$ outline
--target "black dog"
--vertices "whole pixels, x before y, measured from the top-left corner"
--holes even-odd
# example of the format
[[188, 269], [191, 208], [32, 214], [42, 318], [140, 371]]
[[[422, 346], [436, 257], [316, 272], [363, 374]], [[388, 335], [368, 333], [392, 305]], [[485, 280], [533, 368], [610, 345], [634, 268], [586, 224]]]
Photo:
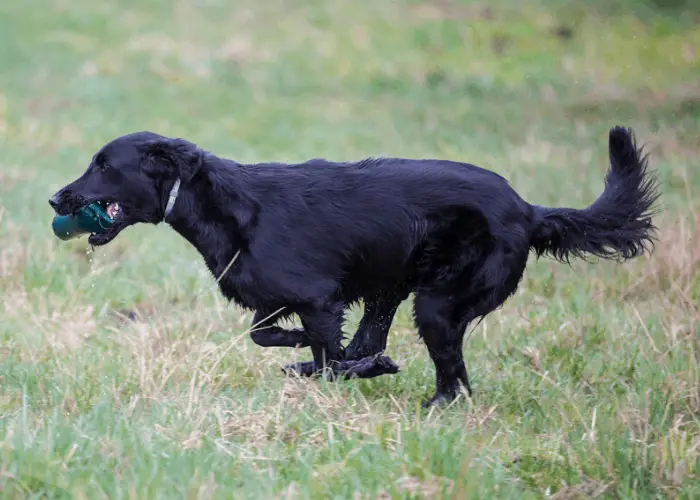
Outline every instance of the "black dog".
[[[119, 137], [102, 147], [82, 176], [55, 194], [49, 202], [58, 214], [69, 214], [92, 202], [100, 202], [114, 214], [115, 223], [106, 234], [92, 234], [88, 240], [91, 245], [106, 245], [128, 226], [140, 222], [157, 224], [165, 220], [200, 252], [226, 297], [256, 312], [254, 322], [265, 328], [253, 335], [259, 345], [310, 345], [315, 361], [290, 367], [308, 375], [326, 366], [334, 376], [368, 377], [399, 370], [388, 358], [375, 355], [385, 348], [387, 330], [399, 303], [413, 293], [415, 321], [436, 368], [436, 393], [426, 404], [455, 398], [461, 384], [472, 395], [461, 349], [466, 326], [500, 307], [519, 285], [530, 251], [566, 262], [571, 257], [590, 255], [622, 261], [644, 253], [653, 241], [652, 206], [658, 197], [656, 180], [648, 175], [646, 161], [630, 130], [614, 127], [609, 133], [610, 165], [603, 194], [586, 209], [542, 207], [525, 202], [500, 175], [469, 164], [443, 160], [369, 159], [355, 163], [333, 163], [318, 159], [295, 165], [275, 163], [244, 165], [209, 154], [188, 141], [142, 132]], [[341, 344], [344, 311], [352, 302], [365, 301], [365, 315], [348, 352]], [[304, 328], [284, 331], [275, 322], [296, 313]]]

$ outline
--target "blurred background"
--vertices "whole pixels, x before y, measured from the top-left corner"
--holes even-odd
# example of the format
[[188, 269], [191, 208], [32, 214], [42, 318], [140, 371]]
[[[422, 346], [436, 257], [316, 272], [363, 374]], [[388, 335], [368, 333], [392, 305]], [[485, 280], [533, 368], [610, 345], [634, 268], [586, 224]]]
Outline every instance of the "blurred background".
[[[145, 498], [196, 491], [200, 498], [236, 492], [260, 499], [296, 492], [306, 497], [437, 494], [445, 477], [458, 493], [460, 480], [488, 496], [496, 490], [519, 497], [611, 491], [682, 495], [698, 490], [700, 435], [697, 360], [700, 241], [695, 231], [700, 183], [700, 3], [696, 0], [423, 0], [177, 0], [169, 1], [7, 0], [0, 4], [0, 381], [2, 488], [19, 499], [41, 491], [57, 495]], [[433, 369], [412, 325], [408, 303], [397, 315], [388, 353], [402, 365], [401, 375], [322, 389], [314, 382], [285, 382], [278, 369], [292, 352], [254, 348], [244, 335], [251, 316], [223, 303], [198, 254], [166, 226], [129, 228], [109, 246], [92, 252], [84, 239], [61, 243], [51, 234], [48, 196], [83, 172], [97, 148], [115, 136], [143, 129], [188, 139], [205, 149], [241, 162], [300, 161], [315, 157], [346, 161], [372, 156], [435, 157], [465, 161], [500, 172], [530, 203], [584, 207], [601, 192], [607, 163], [607, 131], [614, 125], [632, 126], [661, 181], [660, 243], [654, 255], [625, 265], [573, 263], [573, 269], [547, 261], [530, 263], [520, 294], [476, 330], [464, 352], [481, 401], [421, 427], [413, 424], [414, 403], [432, 390]], [[582, 454], [566, 466], [549, 461], [567, 433], [589, 436], [571, 447]], [[409, 448], [375, 446], [401, 421]], [[324, 466], [333, 481], [326, 484], [311, 472]], [[616, 445], [619, 456], [605, 446], [622, 434], [630, 439]], [[353, 332], [361, 310], [352, 312], [346, 330]], [[333, 440], [326, 421], [342, 421]], [[274, 467], [250, 457], [277, 457]], [[542, 381], [548, 372], [559, 389]]]

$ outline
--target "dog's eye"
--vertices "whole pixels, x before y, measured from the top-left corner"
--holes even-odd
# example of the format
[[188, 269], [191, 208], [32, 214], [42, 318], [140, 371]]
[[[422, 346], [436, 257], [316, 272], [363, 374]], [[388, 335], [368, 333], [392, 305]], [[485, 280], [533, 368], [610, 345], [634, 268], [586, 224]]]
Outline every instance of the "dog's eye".
[[93, 163], [95, 168], [98, 172], [103, 172], [109, 168], [111, 168], [104, 153], [100, 152], [94, 159]]

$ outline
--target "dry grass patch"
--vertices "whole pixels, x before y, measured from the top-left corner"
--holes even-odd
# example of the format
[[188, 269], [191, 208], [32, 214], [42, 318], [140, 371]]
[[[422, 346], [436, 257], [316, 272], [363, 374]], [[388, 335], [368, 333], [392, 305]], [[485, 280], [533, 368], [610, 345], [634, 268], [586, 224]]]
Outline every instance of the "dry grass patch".
[[638, 278], [627, 287], [626, 296], [666, 293], [679, 298], [692, 310], [696, 309], [693, 297], [698, 292], [694, 289], [700, 277], [700, 209], [690, 204], [684, 213], [678, 214], [675, 218], [667, 217], [661, 218], [657, 224], [659, 228], [658, 237], [653, 253], [643, 258], [643, 262], [629, 268]]

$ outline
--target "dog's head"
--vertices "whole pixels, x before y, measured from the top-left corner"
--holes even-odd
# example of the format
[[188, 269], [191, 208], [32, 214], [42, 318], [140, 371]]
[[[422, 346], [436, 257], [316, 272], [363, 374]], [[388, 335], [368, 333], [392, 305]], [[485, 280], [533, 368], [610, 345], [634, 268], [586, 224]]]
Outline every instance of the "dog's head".
[[88, 240], [90, 244], [97, 246], [109, 243], [125, 228], [136, 223], [158, 223], [163, 220], [170, 190], [179, 178], [183, 184], [188, 182], [201, 166], [203, 155], [200, 149], [190, 142], [180, 139], [172, 139], [149, 132], [139, 132], [118, 137], [105, 145], [94, 155], [88, 167], [80, 177], [57, 192], [49, 199], [49, 203], [58, 215], [71, 215], [87, 205], [94, 203], [100, 204], [115, 222], [104, 234], [91, 234]]

